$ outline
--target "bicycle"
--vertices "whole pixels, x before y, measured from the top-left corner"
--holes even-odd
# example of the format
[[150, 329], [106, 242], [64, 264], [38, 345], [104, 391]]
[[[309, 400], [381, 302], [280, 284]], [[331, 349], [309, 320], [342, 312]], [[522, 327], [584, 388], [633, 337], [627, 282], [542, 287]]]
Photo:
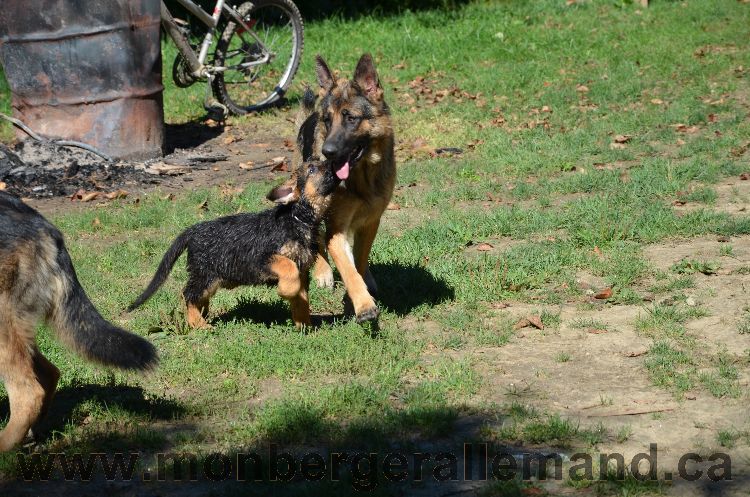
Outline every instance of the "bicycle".
[[[188, 87], [198, 81], [207, 81], [206, 98], [203, 105], [210, 113], [220, 111], [224, 118], [227, 114], [240, 115], [267, 108], [279, 102], [289, 87], [300, 63], [303, 46], [303, 22], [297, 6], [290, 0], [258, 0], [231, 7], [223, 0], [217, 0], [212, 15], [191, 0], [175, 0], [192, 15], [191, 22], [176, 19], [161, 0], [161, 22], [165, 31], [179, 49], [172, 68], [173, 79], [178, 87]], [[208, 53], [214, 42], [215, 33], [218, 37], [211, 61], [207, 63]], [[201, 22], [200, 31], [195, 33], [193, 18]], [[210, 98], [212, 89], [215, 100]], [[206, 30], [200, 42], [200, 36]]]

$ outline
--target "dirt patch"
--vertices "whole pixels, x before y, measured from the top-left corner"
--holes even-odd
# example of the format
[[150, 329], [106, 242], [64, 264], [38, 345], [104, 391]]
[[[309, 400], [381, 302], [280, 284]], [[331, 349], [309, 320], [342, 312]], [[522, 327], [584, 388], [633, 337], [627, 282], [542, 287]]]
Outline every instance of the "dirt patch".
[[123, 189], [128, 195], [144, 193], [157, 188], [168, 191], [228, 185], [242, 185], [249, 182], [286, 177], [293, 150], [293, 142], [288, 138], [295, 136], [292, 123], [294, 110], [278, 111], [278, 119], [236, 120], [227, 126], [215, 128], [197, 123], [169, 127], [166, 149], [169, 155], [157, 160], [134, 162], [110, 162], [82, 149], [41, 144], [34, 142], [20, 142], [11, 148], [5, 147], [0, 148], [0, 182], [5, 183], [5, 190], [31, 201], [32, 205], [44, 212], [58, 212], [67, 210], [81, 200], [80, 196], [73, 202], [68, 201], [76, 192], [99, 193], [91, 203], [108, 202], [107, 194]]

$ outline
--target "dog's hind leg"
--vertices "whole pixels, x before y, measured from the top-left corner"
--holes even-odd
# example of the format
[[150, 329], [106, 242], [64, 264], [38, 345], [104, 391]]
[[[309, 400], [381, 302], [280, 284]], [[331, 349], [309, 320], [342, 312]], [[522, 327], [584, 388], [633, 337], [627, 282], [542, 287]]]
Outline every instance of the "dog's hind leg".
[[8, 451], [23, 441], [30, 429], [40, 418], [45, 406], [51, 398], [51, 394], [47, 394], [48, 385], [41, 383], [35, 368], [35, 356], [36, 348], [33, 343], [34, 323], [15, 320], [11, 316], [0, 317], [0, 376], [4, 381], [10, 404], [10, 418], [6, 426], [0, 433], [0, 452]]
[[293, 321], [297, 327], [305, 326], [311, 324], [310, 310], [308, 293], [309, 287], [309, 276], [307, 272], [301, 272], [299, 276], [300, 282], [300, 290], [297, 296], [290, 300]]
[[289, 301], [291, 306], [292, 318], [298, 328], [305, 325], [310, 325], [310, 314], [308, 297], [307, 292], [309, 284], [309, 280], [306, 273], [301, 273], [295, 263], [290, 259], [284, 256], [276, 255], [270, 263], [271, 270], [278, 278], [278, 294], [283, 298]]
[[210, 299], [213, 297], [220, 286], [220, 280], [212, 278], [199, 278], [191, 275], [183, 292], [184, 299], [187, 307], [186, 318], [188, 325], [193, 328], [204, 328], [209, 327], [208, 323], [205, 318], [208, 316]]
[[35, 431], [39, 421], [43, 420], [49, 410], [51, 404], [55, 394], [60, 375], [59, 369], [46, 358], [39, 350], [35, 350], [33, 358], [35, 374], [38, 380], [44, 389], [45, 393], [39, 419], [31, 429]]

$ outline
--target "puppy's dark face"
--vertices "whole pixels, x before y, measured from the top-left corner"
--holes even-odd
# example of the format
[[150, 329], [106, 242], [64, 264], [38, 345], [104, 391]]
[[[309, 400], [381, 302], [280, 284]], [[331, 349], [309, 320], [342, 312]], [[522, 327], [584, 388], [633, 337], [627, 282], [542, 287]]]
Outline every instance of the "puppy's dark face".
[[332, 163], [335, 174], [340, 180], [346, 180], [354, 167], [368, 156], [368, 146], [374, 139], [385, 134], [384, 126], [390, 126], [389, 121], [382, 119], [389, 111], [383, 99], [383, 93], [374, 64], [370, 55], [365, 53], [359, 61], [352, 80], [342, 79], [335, 81], [325, 61], [318, 55], [317, 60], [317, 72], [318, 82], [321, 88], [319, 118], [324, 130], [325, 138], [321, 150], [324, 156]]
[[331, 161], [305, 162], [300, 169], [297, 188], [302, 192], [302, 197], [313, 206], [313, 208], [318, 216], [322, 216], [328, 207], [333, 194], [341, 181], [335, 173]]

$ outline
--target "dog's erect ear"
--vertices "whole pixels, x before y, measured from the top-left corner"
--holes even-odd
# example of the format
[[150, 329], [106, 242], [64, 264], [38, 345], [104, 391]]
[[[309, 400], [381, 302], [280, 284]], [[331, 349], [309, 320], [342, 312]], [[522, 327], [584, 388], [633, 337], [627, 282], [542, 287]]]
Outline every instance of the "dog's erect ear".
[[326, 63], [320, 55], [316, 55], [316, 69], [317, 79], [320, 87], [326, 91], [328, 91], [335, 86], [335, 81], [329, 68]]
[[374, 101], [380, 99], [382, 96], [382, 90], [374, 63], [370, 54], [366, 53], [361, 56], [354, 73], [354, 80], [359, 87], [363, 90], [369, 99]]

